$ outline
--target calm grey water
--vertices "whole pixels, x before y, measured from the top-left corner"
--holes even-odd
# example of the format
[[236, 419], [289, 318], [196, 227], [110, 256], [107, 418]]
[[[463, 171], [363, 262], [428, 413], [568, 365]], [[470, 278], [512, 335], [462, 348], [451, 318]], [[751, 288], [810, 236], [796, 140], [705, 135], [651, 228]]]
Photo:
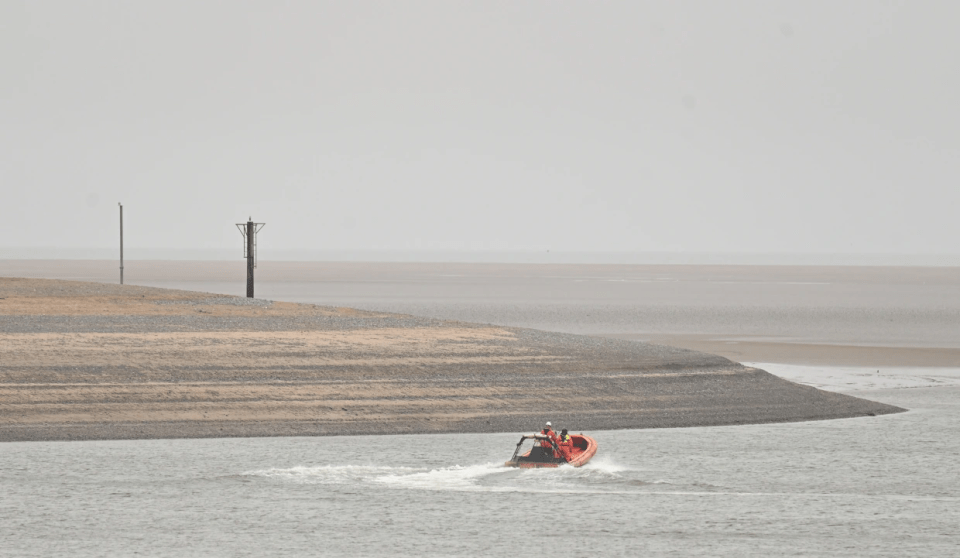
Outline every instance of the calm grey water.
[[883, 556], [960, 556], [960, 419], [960, 387], [864, 391], [858, 395], [911, 408], [908, 413], [882, 417], [775, 425], [593, 432], [601, 447], [592, 464], [580, 469], [518, 471], [501, 467], [519, 436], [515, 434], [130, 441], [0, 444], [0, 556], [103, 555], [200, 556], [320, 555], [337, 556], [559, 555], [584, 551], [594, 555]]

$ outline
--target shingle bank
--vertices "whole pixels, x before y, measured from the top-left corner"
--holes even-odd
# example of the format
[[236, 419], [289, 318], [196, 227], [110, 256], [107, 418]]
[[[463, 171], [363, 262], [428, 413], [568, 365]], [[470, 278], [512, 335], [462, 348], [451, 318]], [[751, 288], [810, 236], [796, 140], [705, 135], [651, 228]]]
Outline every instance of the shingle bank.
[[700, 426], [827, 419], [899, 412], [900, 408], [795, 384], [717, 356], [658, 345], [463, 322], [142, 287], [32, 279], [1, 278], [0, 283], [0, 441], [521, 431], [531, 431], [546, 419], [575, 430]]

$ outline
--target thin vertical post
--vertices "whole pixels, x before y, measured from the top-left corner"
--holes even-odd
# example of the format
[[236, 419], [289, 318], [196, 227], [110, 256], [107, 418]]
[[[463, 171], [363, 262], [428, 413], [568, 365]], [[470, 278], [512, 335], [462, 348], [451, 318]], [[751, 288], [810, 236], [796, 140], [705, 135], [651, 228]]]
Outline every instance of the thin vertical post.
[[246, 245], [247, 265], [247, 298], [254, 298], [254, 279], [255, 257], [255, 223], [250, 219], [246, 224]]
[[124, 268], [123, 261], [123, 208], [122, 203], [118, 202], [119, 210], [120, 239], [120, 283], [122, 286], [124, 281], [123, 276], [123, 272]]
[[240, 231], [244, 238], [244, 256], [247, 260], [247, 298], [254, 298], [254, 270], [257, 264], [256, 253], [256, 235], [259, 229], [263, 227], [266, 223], [254, 223], [251, 216], [246, 223], [237, 223], [236, 226]]

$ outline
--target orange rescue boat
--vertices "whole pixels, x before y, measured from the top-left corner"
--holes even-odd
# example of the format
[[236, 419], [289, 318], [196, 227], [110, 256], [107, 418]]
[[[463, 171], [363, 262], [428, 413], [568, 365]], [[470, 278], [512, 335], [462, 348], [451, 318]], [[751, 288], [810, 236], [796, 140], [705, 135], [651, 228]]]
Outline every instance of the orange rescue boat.
[[[504, 464], [510, 467], [531, 468], [558, 467], [564, 463], [578, 468], [590, 461], [597, 451], [597, 443], [593, 438], [580, 434], [570, 434], [572, 445], [567, 447], [560, 447], [557, 443], [555, 438], [541, 433], [529, 435], [523, 435], [517, 445], [512, 458]], [[524, 444], [529, 441], [534, 445], [524, 453]]]

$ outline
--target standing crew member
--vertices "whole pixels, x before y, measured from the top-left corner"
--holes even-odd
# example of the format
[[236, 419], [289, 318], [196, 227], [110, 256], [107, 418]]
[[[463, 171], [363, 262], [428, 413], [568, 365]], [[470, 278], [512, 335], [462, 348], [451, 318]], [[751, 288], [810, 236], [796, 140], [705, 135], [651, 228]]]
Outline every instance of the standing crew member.
[[560, 457], [554, 448], [554, 444], [557, 442], [557, 437], [555, 433], [552, 429], [552, 424], [548, 421], [540, 434], [544, 435], [548, 438], [539, 440], [540, 447], [544, 448], [543, 452], [547, 453], [549, 450], [549, 454], [556, 458]]
[[547, 435], [548, 436], [552, 438], [556, 436], [552, 430], [552, 423], [548, 421], [545, 426], [541, 432], [541, 434]]

